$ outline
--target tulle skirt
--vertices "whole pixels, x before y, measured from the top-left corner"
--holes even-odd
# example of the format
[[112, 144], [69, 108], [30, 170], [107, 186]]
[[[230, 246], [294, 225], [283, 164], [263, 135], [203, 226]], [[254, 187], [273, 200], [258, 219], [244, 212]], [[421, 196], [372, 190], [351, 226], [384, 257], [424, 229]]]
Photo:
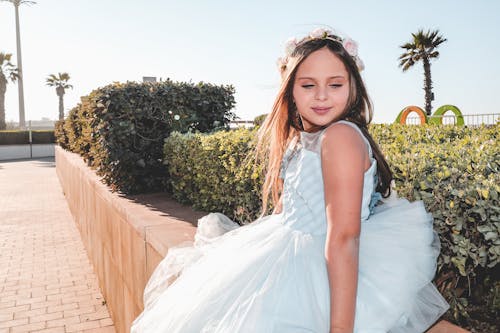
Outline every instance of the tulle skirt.
[[[316, 236], [289, 227], [281, 214], [267, 216], [241, 228], [222, 214], [212, 213], [200, 219], [195, 241], [171, 249], [150, 278], [144, 294], [145, 310], [133, 323], [131, 332], [200, 333], [283, 333], [328, 333], [330, 324], [329, 304], [330, 298], [328, 278], [324, 256], [325, 236]], [[404, 199], [397, 199], [377, 207], [368, 220], [362, 222], [360, 239], [358, 283], [354, 331], [358, 333], [423, 332], [435, 322], [447, 309], [448, 305], [432, 283], [436, 268], [436, 259], [439, 253], [439, 241], [432, 227], [432, 216], [428, 214], [421, 201], [410, 203]]]

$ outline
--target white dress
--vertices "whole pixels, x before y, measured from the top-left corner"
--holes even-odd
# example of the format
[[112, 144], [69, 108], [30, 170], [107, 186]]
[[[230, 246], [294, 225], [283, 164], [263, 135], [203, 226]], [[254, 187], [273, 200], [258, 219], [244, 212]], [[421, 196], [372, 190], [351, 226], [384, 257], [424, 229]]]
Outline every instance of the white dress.
[[[283, 160], [283, 212], [256, 220], [250, 224], [240, 227], [222, 214], [210, 214], [200, 219], [195, 243], [171, 249], [152, 276], [145, 291], [145, 311], [134, 321], [131, 332], [204, 333], [328, 333], [330, 322], [330, 292], [324, 252], [327, 226], [324, 197], [320, 149], [323, 131], [313, 133], [302, 132], [299, 143], [287, 151]], [[423, 332], [448, 309], [448, 305], [431, 282], [435, 274], [437, 257], [439, 253], [439, 240], [433, 229], [433, 218], [425, 209], [421, 201], [411, 203], [401, 198], [393, 198], [375, 206], [381, 197], [375, 190], [377, 165], [368, 143], [355, 124], [338, 120], [358, 130], [367, 144], [372, 164], [365, 173], [362, 203], [358, 283], [354, 333]]]

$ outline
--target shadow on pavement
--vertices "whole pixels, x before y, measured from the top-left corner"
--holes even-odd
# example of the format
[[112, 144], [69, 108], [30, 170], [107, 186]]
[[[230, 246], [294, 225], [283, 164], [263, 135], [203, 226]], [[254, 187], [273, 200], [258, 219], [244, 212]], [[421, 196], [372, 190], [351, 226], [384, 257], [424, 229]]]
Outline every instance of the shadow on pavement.
[[30, 160], [34, 162], [36, 166], [43, 167], [48, 167], [55, 168], [56, 166], [54, 157], [47, 157], [49, 158], [45, 158], [31, 159], [33, 160]]
[[36, 158], [26, 158], [18, 159], [4, 160], [0, 160], [0, 168], [2, 164], [16, 163], [23, 162], [34, 162], [36, 166], [49, 167], [55, 167], [55, 157], [40, 157]]

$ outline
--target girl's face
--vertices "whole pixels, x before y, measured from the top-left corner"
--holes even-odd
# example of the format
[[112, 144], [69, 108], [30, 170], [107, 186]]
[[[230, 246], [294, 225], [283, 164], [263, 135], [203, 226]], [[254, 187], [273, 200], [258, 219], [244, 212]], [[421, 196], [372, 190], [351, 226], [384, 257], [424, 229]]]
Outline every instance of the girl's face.
[[349, 75], [342, 61], [327, 48], [325, 47], [310, 54], [300, 65], [297, 70], [293, 87], [293, 96], [298, 112], [302, 119], [303, 126], [305, 131], [309, 131], [314, 126], [323, 126], [327, 125], [341, 117], [345, 110], [349, 96]]

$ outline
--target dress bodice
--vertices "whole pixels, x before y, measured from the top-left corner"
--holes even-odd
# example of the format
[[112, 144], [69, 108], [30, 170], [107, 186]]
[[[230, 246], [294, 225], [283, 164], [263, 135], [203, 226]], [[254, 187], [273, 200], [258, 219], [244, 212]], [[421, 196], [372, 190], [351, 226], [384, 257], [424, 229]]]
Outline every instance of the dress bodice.
[[[326, 129], [313, 133], [301, 132], [298, 142], [292, 143], [285, 153], [282, 164], [281, 176], [284, 181], [282, 200], [284, 224], [294, 229], [300, 230], [313, 235], [326, 235], [327, 229], [323, 179], [321, 163], [321, 140]], [[373, 207], [381, 197], [379, 193], [375, 192], [377, 163], [373, 156], [371, 147], [359, 128], [353, 123], [341, 120], [336, 122], [333, 126], [338, 123], [345, 123], [356, 129], [362, 137], [368, 148], [371, 164], [364, 174], [364, 180], [361, 213], [361, 221], [367, 220]]]

